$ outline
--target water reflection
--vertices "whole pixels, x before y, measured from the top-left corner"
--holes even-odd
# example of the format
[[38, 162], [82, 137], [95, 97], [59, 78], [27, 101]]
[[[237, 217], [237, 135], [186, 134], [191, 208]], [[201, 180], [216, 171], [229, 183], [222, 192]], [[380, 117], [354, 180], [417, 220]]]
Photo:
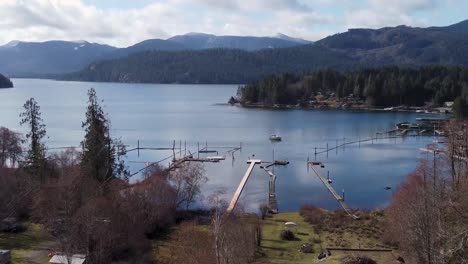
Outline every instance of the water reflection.
[[[315, 147], [324, 148], [328, 142], [330, 148], [345, 141], [369, 138], [376, 133], [393, 127], [396, 123], [415, 120], [419, 115], [412, 113], [360, 113], [332, 111], [246, 109], [214, 104], [224, 102], [236, 92], [237, 86], [229, 85], [157, 85], [63, 82], [44, 80], [14, 80], [16, 89], [0, 90], [0, 125], [21, 131], [18, 116], [25, 100], [34, 96], [41, 107], [49, 138], [46, 143], [51, 147], [66, 146], [78, 146], [83, 134], [81, 123], [84, 119], [87, 89], [94, 86], [112, 121], [112, 132], [115, 137], [120, 137], [131, 149], [140, 139], [140, 146], [151, 147], [170, 147], [173, 140], [182, 140], [192, 152], [196, 151], [198, 142], [203, 145], [207, 142], [209, 146], [238, 146], [242, 142], [242, 151], [235, 153], [235, 163], [229, 157], [223, 163], [206, 165], [206, 172], [210, 180], [204, 188], [205, 197], [217, 188], [227, 188], [227, 197], [233, 194], [247, 167], [246, 160], [251, 155], [264, 160], [271, 160], [274, 152], [275, 159], [289, 160], [291, 165], [275, 168], [279, 209], [283, 211], [296, 210], [306, 203], [331, 208], [337, 208], [337, 204], [314, 174], [307, 172], [306, 158], [314, 159]], [[338, 192], [345, 189], [347, 202], [351, 207], [370, 208], [385, 206], [391, 196], [384, 186], [397, 186], [416, 165], [421, 156], [418, 149], [433, 141], [432, 136], [423, 138], [389, 139], [350, 145], [328, 154], [320, 154], [315, 158], [327, 164], [323, 172], [329, 171], [333, 178], [333, 184]], [[267, 201], [268, 175], [257, 167], [240, 200], [249, 210], [256, 210], [259, 204]], [[129, 153], [127, 161], [155, 161], [172, 154], [172, 151], [141, 151], [139, 158], [136, 152]], [[274, 144], [267, 139], [273, 133], [281, 135], [284, 141]], [[128, 163], [131, 170], [137, 172], [145, 163]]]

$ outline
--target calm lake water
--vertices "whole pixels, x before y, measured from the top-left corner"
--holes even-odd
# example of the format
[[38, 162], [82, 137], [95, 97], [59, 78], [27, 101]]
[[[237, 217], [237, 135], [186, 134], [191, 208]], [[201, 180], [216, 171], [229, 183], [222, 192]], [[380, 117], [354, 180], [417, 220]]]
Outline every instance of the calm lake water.
[[[78, 146], [83, 136], [81, 124], [84, 119], [88, 88], [95, 88], [112, 123], [112, 135], [122, 139], [129, 149], [134, 148], [140, 139], [140, 147], [171, 147], [173, 140], [187, 142], [187, 147], [194, 153], [197, 149], [197, 142], [204, 146], [208, 141], [208, 146], [238, 146], [242, 143], [242, 150], [235, 153], [235, 161], [229, 155], [225, 161], [215, 164], [206, 164], [205, 169], [210, 181], [203, 187], [205, 196], [220, 188], [226, 188], [226, 198], [230, 199], [247, 167], [246, 160], [250, 157], [266, 160], [279, 159], [290, 160], [290, 166], [274, 168], [277, 178], [277, 194], [280, 211], [296, 210], [307, 203], [331, 209], [339, 207], [315, 175], [307, 170], [306, 162], [308, 156], [313, 160], [315, 147], [321, 148], [352, 140], [369, 138], [377, 132], [392, 129], [396, 123], [415, 120], [421, 114], [409, 113], [358, 113], [338, 111], [250, 109], [220, 105], [237, 92], [237, 85], [164, 85], [69, 82], [27, 79], [14, 79], [15, 89], [0, 89], [0, 125], [19, 131], [25, 131], [19, 124], [19, 114], [25, 101], [33, 96], [41, 107], [48, 134], [47, 147]], [[368, 208], [385, 207], [391, 196], [391, 191], [384, 190], [385, 185], [396, 188], [417, 165], [418, 160], [427, 157], [418, 150], [433, 141], [433, 137], [380, 140], [361, 144], [349, 145], [339, 150], [316, 156], [326, 167], [322, 170], [325, 175], [329, 171], [337, 192], [345, 191], [346, 200], [351, 207]], [[257, 166], [242, 195], [240, 201], [247, 209], [256, 210], [259, 204], [267, 201], [268, 191], [268, 175]], [[128, 153], [127, 164], [132, 172], [142, 168], [145, 162], [156, 161], [171, 155], [172, 151], [141, 151], [139, 158], [135, 152]], [[273, 132], [284, 137], [281, 143], [273, 143], [267, 139]], [[221, 149], [219, 155], [225, 155], [225, 149]], [[138, 175], [131, 180], [138, 180]]]

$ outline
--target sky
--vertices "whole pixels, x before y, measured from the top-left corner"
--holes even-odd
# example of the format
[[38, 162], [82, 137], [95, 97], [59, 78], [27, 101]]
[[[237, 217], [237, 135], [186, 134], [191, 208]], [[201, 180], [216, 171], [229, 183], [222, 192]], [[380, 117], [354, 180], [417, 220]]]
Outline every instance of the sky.
[[387, 26], [404, 25], [418, 27], [449, 25], [468, 19], [468, 0], [0, 0], [0, 46], [13, 40], [28, 41], [64, 40], [83, 40], [121, 47], [126, 47], [146, 39], [160, 38], [165, 39], [172, 36], [192, 32], [200, 32], [221, 35], [261, 36], [273, 36], [279, 33], [315, 41], [327, 36], [345, 31], [350, 28], [379, 28]]

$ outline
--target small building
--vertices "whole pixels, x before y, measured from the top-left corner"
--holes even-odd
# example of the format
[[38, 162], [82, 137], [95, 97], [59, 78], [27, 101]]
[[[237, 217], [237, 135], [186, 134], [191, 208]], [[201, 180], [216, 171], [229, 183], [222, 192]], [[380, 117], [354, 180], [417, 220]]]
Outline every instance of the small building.
[[453, 107], [454, 102], [452, 101], [446, 101], [448, 102], [444, 102], [444, 107], [451, 107], [449, 108]]
[[8, 250], [1, 250], [0, 248], [0, 264], [10, 264], [11, 262], [11, 252]]
[[49, 261], [50, 264], [86, 264], [86, 255], [80, 254], [73, 254], [70, 260], [71, 263], [69, 263], [69, 258], [66, 258], [68, 257], [64, 255], [60, 255], [56, 254], [58, 255], [54, 255]]

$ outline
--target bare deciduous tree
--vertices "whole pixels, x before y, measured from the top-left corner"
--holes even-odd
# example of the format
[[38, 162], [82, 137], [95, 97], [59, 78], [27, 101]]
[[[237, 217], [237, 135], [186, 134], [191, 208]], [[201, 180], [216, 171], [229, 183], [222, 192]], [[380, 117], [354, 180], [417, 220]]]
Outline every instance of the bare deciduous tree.
[[4, 127], [0, 127], [0, 167], [7, 167], [5, 166], [15, 167], [17, 162], [18, 162], [22, 155], [22, 149], [21, 145], [22, 141], [21, 134], [10, 130]]
[[395, 194], [388, 210], [388, 226], [387, 239], [398, 243], [406, 255], [418, 263], [438, 264], [453, 263], [467, 263], [468, 255], [468, 175], [466, 155], [468, 144], [468, 132], [465, 122], [453, 122], [449, 125], [448, 150], [435, 150], [429, 155], [427, 160], [420, 163], [416, 171], [412, 173]]
[[214, 193], [209, 197], [209, 201], [212, 207], [212, 227], [214, 250], [217, 264], [241, 264], [253, 262], [256, 248], [261, 238], [261, 232], [259, 232], [260, 227], [260, 223], [257, 215], [253, 214], [250, 215], [243, 213], [241, 209], [237, 209], [233, 212], [226, 214], [227, 202], [222, 197], [225, 192], [221, 190]]
[[188, 209], [193, 202], [200, 196], [201, 192], [201, 185], [207, 182], [208, 178], [204, 175], [205, 171], [202, 165], [198, 163], [184, 163], [181, 167], [172, 172], [168, 175], [169, 181], [175, 190], [177, 195], [176, 204], [176, 208], [181, 208]]
[[[215, 264], [216, 260], [215, 253], [213, 249], [213, 235], [207, 230], [205, 230], [198, 225], [192, 222], [188, 222], [186, 223], [182, 223], [171, 237], [171, 243], [169, 246], [170, 255], [165, 259], [161, 260], [162, 263], [169, 264], [189, 263], [196, 264]], [[196, 243], [194, 243], [194, 238], [196, 238]]]

